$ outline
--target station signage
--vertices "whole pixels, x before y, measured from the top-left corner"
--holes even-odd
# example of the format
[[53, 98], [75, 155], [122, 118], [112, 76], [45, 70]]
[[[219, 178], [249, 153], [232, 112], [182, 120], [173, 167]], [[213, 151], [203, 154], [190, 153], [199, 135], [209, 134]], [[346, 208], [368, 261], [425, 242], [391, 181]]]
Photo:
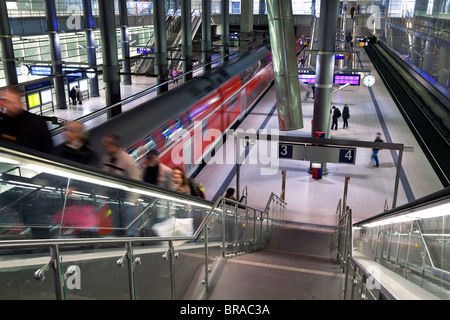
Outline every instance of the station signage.
[[278, 150], [279, 159], [283, 159], [298, 160], [316, 162], [338, 163], [349, 164], [355, 164], [356, 154], [356, 148], [328, 146], [323, 146], [302, 144], [286, 143], [280, 142]]
[[35, 66], [30, 66], [30, 71], [31, 75], [40, 76], [51, 76], [52, 74], [52, 70], [51, 66], [41, 66], [33, 65]]

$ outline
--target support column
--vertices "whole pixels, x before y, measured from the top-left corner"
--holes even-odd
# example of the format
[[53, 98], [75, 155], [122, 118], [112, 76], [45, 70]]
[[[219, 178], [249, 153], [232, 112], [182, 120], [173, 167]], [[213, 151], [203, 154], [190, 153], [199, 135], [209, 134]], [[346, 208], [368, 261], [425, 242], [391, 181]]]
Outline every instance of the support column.
[[[155, 68], [155, 72], [157, 75], [157, 85], [168, 81], [168, 57], [166, 40], [165, 15], [165, 8], [164, 1], [154, 1], [154, 24], [155, 46], [155, 58], [154, 62]], [[157, 88], [157, 93], [158, 95], [168, 91], [168, 83], [165, 84]]]
[[96, 65], [97, 65], [96, 53], [95, 42], [94, 25], [94, 21], [92, 13], [92, 0], [83, 0], [83, 12], [85, 20], [85, 24], [86, 47], [89, 66], [95, 70], [97, 76], [89, 80], [90, 86], [90, 96], [95, 97], [100, 97], [99, 89], [99, 85], [97, 69]]
[[321, 0], [321, 7], [319, 23], [318, 42], [318, 50], [316, 70], [315, 94], [312, 133], [313, 137], [315, 132], [325, 132], [327, 138], [330, 128], [330, 117], [331, 97], [333, 82], [335, 55], [335, 32], [337, 24], [338, 10], [339, 0]]
[[56, 109], [65, 109], [67, 108], [65, 96], [65, 92], [64, 79], [62, 75], [62, 64], [60, 44], [58, 30], [58, 24], [56, 10], [55, 0], [45, 0], [45, 9], [49, 35], [50, 49], [52, 61], [52, 72], [55, 77], [53, 80], [54, 84], [54, 89], [56, 100]]
[[428, 74], [428, 75], [433, 76], [433, 67], [435, 54], [436, 48], [436, 44], [433, 43], [427, 40], [425, 44], [425, 48], [423, 61], [422, 70]]
[[[98, 0], [100, 23], [100, 27], [102, 43], [103, 67], [103, 80], [105, 84], [105, 89], [106, 105], [109, 106], [121, 102], [120, 83], [120, 67], [118, 63], [117, 42], [115, 18], [114, 1], [106, 0]], [[118, 115], [122, 112], [121, 104], [109, 110], [107, 115], [108, 119]]]
[[248, 46], [246, 45], [250, 42], [247, 41], [250, 40], [250, 33], [253, 32], [253, 0], [242, 0], [241, 3], [241, 15], [240, 38], [240, 46], [243, 47]]
[[123, 58], [122, 67], [124, 74], [122, 78], [125, 85], [132, 85], [131, 74], [131, 69], [129, 41], [128, 23], [127, 4], [127, 0], [119, 0], [119, 11], [121, 34], [122, 54]]
[[205, 65], [204, 72], [211, 69], [212, 44], [211, 37], [211, 12], [212, 14], [211, 5], [211, 0], [202, 0], [202, 60]]
[[192, 79], [192, 63], [193, 59], [192, 36], [192, 22], [191, 11], [191, 0], [186, 0], [181, 2], [181, 12], [182, 34], [182, 47], [183, 69], [184, 74], [183, 78], [184, 82], [186, 82]]
[[18, 81], [14, 52], [11, 35], [7, 9], [5, 1], [0, 1], [0, 43], [1, 55], [5, 77], [7, 87], [8, 86], [17, 85]]
[[450, 80], [449, 76], [450, 70], [450, 50], [443, 47], [440, 48], [440, 49], [438, 61], [438, 72], [437, 81], [443, 86], [448, 89], [450, 86]]
[[410, 62], [417, 66], [419, 66], [421, 54], [422, 46], [422, 39], [416, 36], [413, 36], [413, 40], [411, 49], [411, 53]]
[[294, 25], [291, 0], [268, 0], [268, 14], [269, 28], [272, 52], [273, 65], [277, 95], [277, 103], [279, 127], [281, 131], [294, 130], [303, 128], [303, 123], [301, 105], [301, 99], [296, 56], [296, 49], [294, 29]]
[[222, 39], [221, 43], [222, 45], [221, 50], [223, 57], [222, 61], [224, 62], [229, 60], [229, 46], [230, 42], [229, 29], [229, 0], [223, 0], [221, 1], [222, 21]]

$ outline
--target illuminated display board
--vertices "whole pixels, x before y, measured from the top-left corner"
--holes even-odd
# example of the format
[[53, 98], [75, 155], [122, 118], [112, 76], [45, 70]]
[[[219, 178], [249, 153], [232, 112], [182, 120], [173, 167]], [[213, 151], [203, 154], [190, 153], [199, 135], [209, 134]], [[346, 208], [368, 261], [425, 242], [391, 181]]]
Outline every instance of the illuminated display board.
[[[360, 85], [360, 75], [354, 75], [336, 74], [338, 75], [334, 75], [334, 83], [343, 85], [347, 84], [347, 83], [351, 85], [358, 86]], [[299, 76], [299, 80], [303, 82], [304, 83], [315, 83], [316, 81], [316, 75], [314, 74], [304, 74], [300, 73]]]
[[41, 105], [40, 96], [39, 92], [36, 93], [28, 95], [28, 105], [30, 109]]
[[41, 76], [51, 76], [52, 74], [52, 68], [49, 66], [32, 66], [30, 67], [31, 73], [32, 75]]
[[351, 85], [359, 86], [360, 84], [360, 75], [346, 75], [338, 74], [334, 76], [334, 83], [343, 85], [348, 83]]
[[[76, 68], [64, 67], [62, 69], [63, 72], [66, 72], [65, 76], [68, 77], [83, 77], [83, 73]], [[76, 72], [77, 71], [79, 72]]]
[[299, 74], [299, 80], [303, 82], [304, 83], [315, 83], [316, 75], [314, 74]]

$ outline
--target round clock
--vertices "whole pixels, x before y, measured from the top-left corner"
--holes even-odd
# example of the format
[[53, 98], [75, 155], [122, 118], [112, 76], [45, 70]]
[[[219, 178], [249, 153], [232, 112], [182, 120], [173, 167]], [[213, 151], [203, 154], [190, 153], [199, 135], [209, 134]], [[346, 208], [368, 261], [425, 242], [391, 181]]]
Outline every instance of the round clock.
[[22, 64], [24, 65], [21, 65], [19, 69], [22, 75], [26, 75], [30, 74], [30, 68], [26, 65]]
[[375, 83], [375, 77], [373, 75], [369, 74], [367, 75], [363, 78], [363, 84], [368, 87], [370, 87], [374, 85]]

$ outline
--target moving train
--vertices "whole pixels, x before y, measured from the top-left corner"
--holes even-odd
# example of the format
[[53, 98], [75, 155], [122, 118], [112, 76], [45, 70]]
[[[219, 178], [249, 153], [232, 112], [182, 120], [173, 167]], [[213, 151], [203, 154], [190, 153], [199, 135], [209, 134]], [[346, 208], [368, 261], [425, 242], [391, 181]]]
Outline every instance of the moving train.
[[[193, 175], [207, 154], [213, 150], [215, 144], [221, 140], [224, 133], [247, 114], [271, 85], [274, 79], [271, 50], [266, 46], [262, 46], [227, 62], [223, 66], [211, 70], [206, 73], [137, 106], [101, 124], [90, 131], [90, 138], [92, 143], [97, 150], [102, 151], [101, 141], [103, 136], [113, 133], [121, 137], [123, 147], [141, 164], [148, 152], [155, 148], [159, 151], [161, 162], [172, 168], [176, 166], [183, 166], [188, 176]], [[218, 131], [222, 136], [217, 136]]]

